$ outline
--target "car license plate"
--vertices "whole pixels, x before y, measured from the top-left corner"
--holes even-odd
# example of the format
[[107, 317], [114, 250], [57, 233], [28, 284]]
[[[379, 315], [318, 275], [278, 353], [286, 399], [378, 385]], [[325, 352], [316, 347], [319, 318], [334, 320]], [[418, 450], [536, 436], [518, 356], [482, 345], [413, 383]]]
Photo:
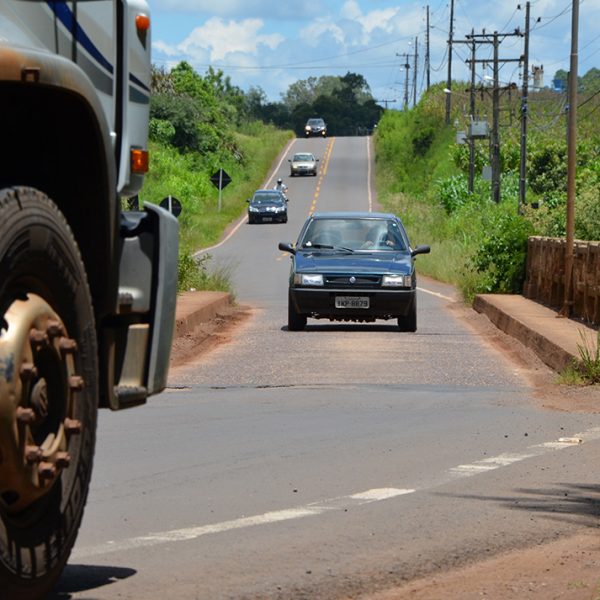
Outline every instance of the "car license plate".
[[335, 299], [335, 307], [340, 308], [369, 309], [369, 297], [343, 296], [336, 296]]
[[271, 222], [273, 219], [272, 217], [263, 217], [263, 221], [267, 222]]

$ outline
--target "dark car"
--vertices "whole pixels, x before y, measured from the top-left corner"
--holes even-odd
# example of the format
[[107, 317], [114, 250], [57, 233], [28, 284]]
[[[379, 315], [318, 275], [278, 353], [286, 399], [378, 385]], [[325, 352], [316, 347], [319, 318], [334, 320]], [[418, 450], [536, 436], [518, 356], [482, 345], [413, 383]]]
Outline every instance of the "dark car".
[[341, 321], [373, 322], [377, 319], [397, 319], [400, 331], [417, 331], [417, 317], [415, 255], [430, 253], [430, 246], [418, 246], [412, 250], [402, 221], [393, 214], [358, 212], [332, 212], [328, 213], [313, 213], [306, 221], [295, 244], [279, 243], [279, 249], [293, 255], [289, 282], [288, 313], [288, 329], [293, 331], [305, 328], [308, 317]]
[[309, 118], [305, 126], [305, 136], [308, 137], [314, 136], [327, 137], [327, 128], [325, 123], [322, 118]]
[[248, 199], [248, 221], [250, 224], [260, 222], [277, 222], [286, 223], [288, 219], [287, 210], [287, 199], [283, 192], [275, 189], [262, 189], [256, 191], [251, 199]]

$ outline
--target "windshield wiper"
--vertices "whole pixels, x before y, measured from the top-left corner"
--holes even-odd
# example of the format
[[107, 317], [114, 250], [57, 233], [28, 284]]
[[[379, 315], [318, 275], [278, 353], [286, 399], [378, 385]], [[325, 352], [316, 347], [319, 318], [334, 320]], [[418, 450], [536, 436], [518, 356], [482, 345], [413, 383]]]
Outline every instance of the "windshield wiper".
[[329, 249], [337, 251], [341, 251], [347, 253], [354, 253], [353, 249], [341, 246], [328, 245], [328, 244], [311, 243], [310, 245], [304, 244], [302, 249]]

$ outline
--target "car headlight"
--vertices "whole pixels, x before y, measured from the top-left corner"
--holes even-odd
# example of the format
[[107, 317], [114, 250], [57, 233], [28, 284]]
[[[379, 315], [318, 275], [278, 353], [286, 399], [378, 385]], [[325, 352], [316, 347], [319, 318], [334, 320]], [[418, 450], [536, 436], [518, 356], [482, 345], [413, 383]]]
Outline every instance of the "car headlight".
[[282, 206], [283, 207], [277, 207], [275, 208], [275, 212], [278, 213], [285, 212], [286, 208]]
[[257, 207], [249, 206], [248, 208], [249, 212], [259, 212], [259, 209]]
[[294, 276], [294, 284], [302, 286], [323, 286], [324, 283], [322, 274], [312, 274], [296, 273]]
[[412, 282], [411, 275], [384, 275], [382, 279], [382, 287], [412, 287]]
[[305, 126], [305, 131], [310, 131], [311, 129], [312, 128], [308, 125]]

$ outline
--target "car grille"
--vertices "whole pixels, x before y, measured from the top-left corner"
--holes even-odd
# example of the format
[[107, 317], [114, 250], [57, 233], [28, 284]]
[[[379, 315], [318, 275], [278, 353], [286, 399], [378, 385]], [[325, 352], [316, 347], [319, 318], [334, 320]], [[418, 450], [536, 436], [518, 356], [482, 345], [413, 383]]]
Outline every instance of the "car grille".
[[[325, 287], [340, 288], [345, 288], [350, 289], [354, 288], [358, 289], [373, 288], [377, 288], [381, 287], [381, 275], [347, 275], [331, 274], [329, 275], [325, 275], [324, 282]], [[354, 282], [349, 281], [354, 278]]]

